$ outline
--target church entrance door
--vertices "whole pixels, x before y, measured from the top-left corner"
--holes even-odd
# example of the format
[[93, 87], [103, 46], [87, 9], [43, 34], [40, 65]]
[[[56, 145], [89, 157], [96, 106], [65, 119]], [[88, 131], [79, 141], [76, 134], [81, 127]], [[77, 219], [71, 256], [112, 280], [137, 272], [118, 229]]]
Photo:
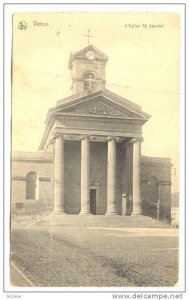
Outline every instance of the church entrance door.
[[92, 214], [96, 215], [96, 189], [90, 189], [90, 210]]

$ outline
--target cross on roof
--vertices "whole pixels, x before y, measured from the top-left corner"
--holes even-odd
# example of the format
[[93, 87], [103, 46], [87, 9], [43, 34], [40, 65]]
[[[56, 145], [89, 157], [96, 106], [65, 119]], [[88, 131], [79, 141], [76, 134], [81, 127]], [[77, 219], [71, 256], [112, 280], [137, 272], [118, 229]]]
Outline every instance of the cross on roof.
[[88, 47], [90, 43], [89, 42], [90, 42], [90, 38], [95, 37], [91, 35], [90, 34], [90, 29], [88, 29], [88, 34], [87, 35], [83, 35], [88, 38], [88, 45]]

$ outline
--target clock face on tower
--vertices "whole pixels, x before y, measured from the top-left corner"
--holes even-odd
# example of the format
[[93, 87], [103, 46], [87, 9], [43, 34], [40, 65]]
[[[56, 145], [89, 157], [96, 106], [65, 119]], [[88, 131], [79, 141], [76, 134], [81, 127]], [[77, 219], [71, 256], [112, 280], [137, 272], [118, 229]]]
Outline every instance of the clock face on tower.
[[95, 58], [95, 52], [91, 51], [89, 51], [86, 53], [86, 57], [90, 60], [94, 60]]

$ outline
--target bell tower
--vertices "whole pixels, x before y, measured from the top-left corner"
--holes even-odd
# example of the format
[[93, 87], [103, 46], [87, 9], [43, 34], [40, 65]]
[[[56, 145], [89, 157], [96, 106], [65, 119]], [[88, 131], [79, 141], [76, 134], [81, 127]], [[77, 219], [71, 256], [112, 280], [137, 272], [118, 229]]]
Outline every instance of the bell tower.
[[72, 84], [71, 89], [73, 94], [81, 93], [85, 91], [89, 93], [104, 89], [106, 81], [105, 78], [105, 68], [108, 57], [98, 49], [91, 45], [77, 52], [70, 55], [69, 66], [70, 71], [71, 69], [72, 79]]

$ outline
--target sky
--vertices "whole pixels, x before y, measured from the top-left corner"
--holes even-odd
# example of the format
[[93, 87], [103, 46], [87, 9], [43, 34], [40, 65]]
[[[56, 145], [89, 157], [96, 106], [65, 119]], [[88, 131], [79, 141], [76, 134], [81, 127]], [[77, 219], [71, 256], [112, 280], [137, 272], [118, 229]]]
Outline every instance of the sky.
[[[179, 188], [178, 184], [179, 178], [179, 152], [180, 82], [179, 74], [180, 62], [180, 24], [179, 15], [174, 13], [107, 13], [18, 13], [13, 15], [13, 37], [12, 68], [13, 72], [12, 83], [12, 151], [37, 151], [45, 128], [45, 120], [48, 109], [56, 105], [56, 101], [71, 95], [71, 76], [68, 64], [70, 53], [78, 51], [87, 46], [87, 40], [85, 36], [89, 27], [92, 37], [90, 43], [106, 54], [109, 58], [106, 67], [106, 88], [141, 106], [143, 111], [152, 116], [143, 127], [142, 155], [158, 157], [170, 157], [175, 168], [172, 172], [177, 172], [172, 177], [173, 184], [171, 192], [177, 192]], [[24, 30], [19, 29], [20, 20], [28, 27]], [[42, 22], [44, 26], [39, 25]]]

